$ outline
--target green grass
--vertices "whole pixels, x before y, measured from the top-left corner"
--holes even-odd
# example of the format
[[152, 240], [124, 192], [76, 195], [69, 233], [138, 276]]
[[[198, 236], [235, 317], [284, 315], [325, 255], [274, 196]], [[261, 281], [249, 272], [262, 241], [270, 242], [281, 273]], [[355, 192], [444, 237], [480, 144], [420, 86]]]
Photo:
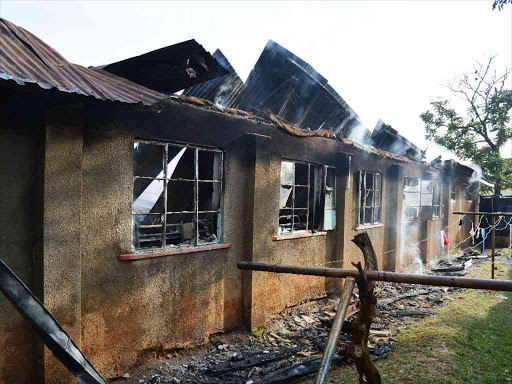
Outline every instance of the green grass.
[[[472, 383], [479, 384], [512, 383], [512, 293], [495, 292], [488, 294], [481, 293], [477, 290], [468, 290], [453, 295], [453, 300], [439, 309], [438, 314], [403, 328], [401, 334], [397, 335], [393, 350], [386, 359], [376, 362], [385, 384], [415, 383], [444, 384], [463, 384]], [[357, 372], [354, 367], [344, 367], [333, 370], [329, 377], [329, 383], [346, 384], [359, 383]], [[496, 279], [512, 279], [512, 271], [508, 264], [497, 263]], [[490, 263], [487, 262], [475, 268], [469, 277], [490, 277]], [[495, 298], [497, 294], [507, 296], [508, 300]], [[305, 383], [315, 382], [310, 379]]]

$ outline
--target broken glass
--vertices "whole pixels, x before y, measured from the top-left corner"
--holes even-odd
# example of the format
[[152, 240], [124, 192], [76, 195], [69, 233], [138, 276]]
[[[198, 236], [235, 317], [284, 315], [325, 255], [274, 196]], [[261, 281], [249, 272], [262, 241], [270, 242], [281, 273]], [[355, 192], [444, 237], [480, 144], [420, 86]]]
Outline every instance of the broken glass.
[[164, 183], [162, 180], [156, 180], [140, 178], [134, 180], [132, 211], [135, 214], [160, 213], [164, 213], [164, 201], [163, 197]]
[[168, 148], [168, 162], [167, 179], [180, 179], [195, 180], [195, 149], [185, 147], [169, 145]]
[[291, 208], [293, 207], [291, 195], [292, 195], [293, 187], [291, 186], [281, 186], [280, 189], [280, 209], [287, 208]]
[[286, 161], [282, 161], [281, 164], [281, 185], [293, 185], [294, 183], [294, 163], [292, 162]]
[[203, 150], [199, 150], [198, 153], [199, 176], [199, 180], [207, 181], [211, 180], [220, 181], [221, 176], [220, 174], [222, 155], [220, 152], [207, 151]]

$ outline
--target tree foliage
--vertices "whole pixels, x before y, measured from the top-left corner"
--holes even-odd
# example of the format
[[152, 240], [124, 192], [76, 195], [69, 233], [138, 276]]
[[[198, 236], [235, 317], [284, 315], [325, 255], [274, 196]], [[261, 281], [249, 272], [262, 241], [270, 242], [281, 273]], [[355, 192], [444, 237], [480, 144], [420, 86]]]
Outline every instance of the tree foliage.
[[460, 115], [449, 100], [439, 98], [430, 102], [430, 109], [420, 115], [425, 125], [426, 138], [446, 147], [452, 151], [463, 160], [468, 160], [481, 166], [484, 177], [495, 184], [495, 191], [499, 194], [503, 189], [512, 187], [512, 165], [500, 155], [500, 150], [506, 142], [512, 139], [512, 131], [510, 127], [510, 113], [512, 109], [512, 90], [506, 88], [506, 82], [511, 70], [506, 70], [500, 76], [493, 67], [493, 61], [496, 56], [492, 56], [484, 63], [476, 62], [474, 66], [474, 73], [466, 73], [446, 86], [453, 94], [463, 100], [465, 108], [465, 113]]
[[501, 11], [503, 9], [504, 5], [508, 3], [512, 3], [512, 0], [494, 0], [492, 8], [494, 11], [496, 8]]

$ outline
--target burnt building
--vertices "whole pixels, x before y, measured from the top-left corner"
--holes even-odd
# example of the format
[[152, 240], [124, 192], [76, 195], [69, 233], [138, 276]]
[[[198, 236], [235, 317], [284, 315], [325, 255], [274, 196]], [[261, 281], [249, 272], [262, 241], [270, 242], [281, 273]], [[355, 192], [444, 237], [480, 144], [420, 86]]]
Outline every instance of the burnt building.
[[[254, 329], [265, 324], [267, 318], [285, 307], [338, 290], [339, 280], [310, 276], [261, 274], [237, 270], [239, 260], [304, 265], [329, 265], [348, 268], [362, 256], [351, 240], [356, 233], [367, 231], [377, 252], [380, 269], [395, 271], [408, 268], [415, 243], [423, 263], [443, 252], [434, 236], [444, 228], [453, 244], [468, 236], [453, 210], [474, 208], [475, 198], [461, 194], [469, 180], [449, 177], [448, 170], [350, 140], [316, 114], [320, 100], [332, 98], [330, 116], [353, 116], [324, 80], [297, 58], [287, 56], [285, 65], [293, 67], [299, 81], [313, 83], [322, 91], [301, 120], [297, 111], [286, 107], [267, 115], [233, 108], [221, 108], [212, 100], [167, 95], [173, 81], [156, 91], [136, 82], [136, 67], [130, 67], [134, 82], [120, 76], [125, 73], [71, 64], [33, 34], [0, 18], [0, 99], [0, 218], [0, 256], [47, 307], [99, 371], [106, 377], [120, 376], [148, 350], [166, 350], [204, 343], [210, 334], [244, 326]], [[71, 377], [33, 334], [28, 324], [4, 297], [0, 295], [0, 381], [4, 383], [69, 383]], [[182, 88], [200, 87], [190, 75], [192, 59], [180, 61], [182, 68], [175, 72]], [[247, 83], [239, 105], [267, 105], [245, 93], [256, 78]]]

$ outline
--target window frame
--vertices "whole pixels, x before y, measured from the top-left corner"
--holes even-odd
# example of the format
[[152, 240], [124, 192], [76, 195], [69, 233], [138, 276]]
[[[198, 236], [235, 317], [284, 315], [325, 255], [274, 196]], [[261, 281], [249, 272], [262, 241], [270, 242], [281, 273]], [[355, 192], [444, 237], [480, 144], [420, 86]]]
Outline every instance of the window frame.
[[[284, 207], [279, 209], [279, 217], [280, 219], [282, 210], [291, 210], [291, 223], [290, 230], [286, 232], [282, 231], [281, 226], [278, 219], [278, 236], [286, 236], [297, 235], [297, 233], [315, 233], [315, 231], [328, 231], [336, 229], [336, 222], [332, 228], [325, 229], [325, 211], [327, 210], [336, 212], [337, 208], [336, 199], [337, 186], [336, 181], [336, 167], [314, 162], [308, 162], [299, 160], [295, 160], [287, 158], [282, 158], [280, 164], [281, 164], [280, 183], [280, 189], [284, 187], [291, 187], [292, 203], [292, 207], [286, 207], [286, 202]], [[322, 174], [320, 176], [322, 183], [320, 190], [320, 214], [321, 216], [319, 220], [321, 228], [317, 229], [313, 228], [309, 228], [311, 220], [315, 221], [315, 217], [310, 218], [310, 205], [311, 193], [315, 191], [311, 187], [311, 177], [312, 167], [316, 167], [321, 170]], [[296, 187], [303, 188], [307, 188], [307, 195], [306, 199], [307, 203], [305, 208], [296, 208], [295, 203]], [[296, 164], [307, 165], [307, 185], [301, 184], [296, 184]], [[283, 183], [282, 167], [285, 162], [293, 164], [293, 184]], [[305, 229], [295, 229], [295, 210], [300, 211], [306, 211], [306, 224]], [[333, 195], [334, 207], [326, 210], [326, 200], [327, 188], [331, 188]], [[328, 169], [334, 170], [334, 187], [327, 187], [327, 175]]]
[[[199, 247], [223, 243], [222, 221], [217, 228], [216, 240], [207, 242], [199, 239], [199, 215], [203, 214], [214, 213], [222, 217], [224, 193], [224, 151], [220, 149], [201, 146], [183, 143], [160, 141], [141, 139], [134, 139], [132, 148], [135, 149], [135, 144], [138, 143], [161, 146], [165, 149], [162, 159], [162, 167], [163, 175], [161, 178], [157, 177], [139, 176], [132, 174], [132, 197], [136, 179], [145, 179], [163, 181], [163, 213], [153, 213], [149, 212], [144, 214], [137, 213], [133, 211], [133, 199], [131, 213], [133, 227], [135, 216], [143, 216], [150, 215], [163, 216], [162, 224], [150, 225], [138, 225], [136, 231], [139, 228], [162, 226], [161, 245], [150, 247], [140, 247], [140, 239], [136, 240], [132, 232], [132, 246], [135, 251], [142, 251], [154, 249], [160, 249], [165, 250], [171, 247]], [[193, 179], [168, 177], [169, 151], [169, 147], [192, 149], [194, 150], [194, 162]], [[168, 215], [173, 215], [176, 214], [189, 214], [193, 215], [193, 224], [194, 232], [192, 244], [168, 244], [168, 227], [175, 227], [177, 224], [168, 224]], [[188, 182], [193, 183], [193, 211], [167, 211], [168, 207], [168, 186], [170, 182]], [[215, 211], [203, 210], [199, 210], [199, 183], [211, 183], [219, 185], [219, 209]], [[213, 173], [212, 180], [205, 180], [199, 179], [199, 151], [218, 153], [220, 158], [219, 162], [218, 179], [215, 179], [215, 170]]]
[[[357, 221], [358, 227], [373, 226], [382, 224], [382, 199], [383, 175], [381, 172], [375, 171], [359, 170], [358, 193], [359, 195], [358, 200]], [[364, 179], [364, 188], [365, 192], [373, 192], [372, 197], [372, 206], [363, 205], [362, 186]], [[367, 174], [372, 174], [372, 183], [373, 189], [366, 189]], [[366, 209], [372, 209], [372, 222], [366, 222]], [[378, 192], [379, 200], [379, 205], [375, 205], [375, 200], [376, 192]], [[376, 209], [378, 209], [379, 215], [378, 220], [374, 219]], [[380, 183], [376, 183], [376, 176], [379, 175]], [[364, 198], [364, 203], [366, 203], [366, 195]], [[377, 185], [379, 189], [375, 189]]]
[[[421, 217], [422, 209], [422, 202], [421, 181], [422, 181], [421, 177], [405, 176], [403, 186], [403, 193], [404, 195], [402, 211], [404, 212], [404, 221], [417, 221]], [[405, 200], [406, 194], [415, 194], [419, 195], [419, 205], [417, 206], [415, 205], [405, 206]], [[405, 191], [405, 188], [407, 185], [405, 180], [414, 179], [418, 180], [418, 191]], [[409, 216], [405, 214], [405, 208], [407, 207], [417, 209], [417, 214], [414, 218]]]

